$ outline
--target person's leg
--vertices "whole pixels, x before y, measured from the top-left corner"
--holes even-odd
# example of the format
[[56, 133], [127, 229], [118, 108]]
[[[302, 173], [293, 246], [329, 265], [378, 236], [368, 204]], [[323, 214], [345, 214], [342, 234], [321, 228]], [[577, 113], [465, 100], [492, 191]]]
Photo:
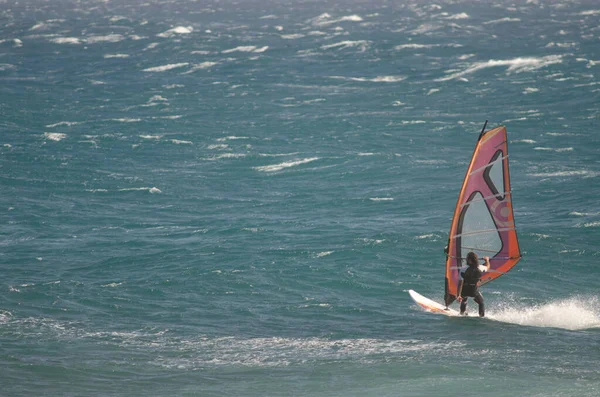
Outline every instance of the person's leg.
[[467, 298], [465, 297], [463, 297], [463, 299], [460, 305], [460, 313], [461, 315], [465, 313], [467, 306]]
[[484, 317], [485, 313], [484, 302], [484, 300], [482, 295], [478, 290], [474, 298], [475, 302], [478, 303], [479, 307], [479, 315], [480, 317]]

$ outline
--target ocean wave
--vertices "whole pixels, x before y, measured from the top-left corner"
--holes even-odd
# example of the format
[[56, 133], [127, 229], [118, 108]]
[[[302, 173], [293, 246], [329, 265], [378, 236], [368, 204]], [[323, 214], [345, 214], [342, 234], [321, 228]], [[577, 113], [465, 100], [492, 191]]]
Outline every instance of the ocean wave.
[[108, 59], [115, 59], [113, 58], [120, 59], [128, 58], [131, 56], [128, 54], [107, 54], [103, 55], [103, 58]]
[[376, 82], [390, 83], [401, 82], [407, 78], [404, 76], [377, 76], [372, 78], [360, 77], [355, 77], [333, 76], [329, 76], [329, 78], [336, 79], [346, 80], [350, 81], [367, 82]]
[[184, 67], [189, 65], [188, 61], [183, 63], [170, 64], [143, 69], [142, 71], [147, 72], [162, 72], [178, 68]]
[[252, 46], [240, 46], [222, 51], [220, 52], [224, 54], [236, 52], [243, 52], [260, 53], [264, 52], [270, 47], [268, 46], [264, 46], [259, 48], [259, 47], [251, 45]]
[[111, 35], [97, 36], [89, 36], [85, 38], [85, 40], [87, 44], [105, 43], [114, 43], [119, 42], [125, 39], [124, 35], [118, 34], [109, 34]]
[[506, 17], [504, 18], [498, 19], [484, 22], [481, 24], [485, 25], [502, 23], [511, 22], [521, 22], [521, 19], [517, 18], [512, 18]]
[[56, 44], [73, 44], [77, 45], [81, 44], [81, 40], [79, 38], [73, 37], [54, 37], [56, 38], [51, 38], [49, 41]]
[[283, 39], [291, 40], [293, 39], [297, 39], [305, 37], [305, 35], [303, 34], [286, 34], [279, 36]]
[[339, 50], [342, 49], [358, 47], [363, 53], [368, 47], [370, 42], [366, 40], [362, 40], [354, 41], [347, 40], [340, 42], [321, 46], [321, 49], [330, 49], [334, 48]]
[[557, 148], [539, 147], [535, 147], [534, 150], [543, 151], [552, 151], [560, 153], [561, 152], [567, 152], [572, 151], [575, 149], [573, 147], [561, 148]]
[[189, 26], [185, 27], [186, 26], [178, 26], [176, 27], [168, 30], [159, 34], [157, 34], [158, 37], [167, 38], [172, 37], [176, 35], [184, 35], [189, 34], [193, 32], [193, 27]]
[[439, 78], [434, 81], [446, 81], [462, 77], [484, 69], [502, 66], [508, 66], [507, 71], [509, 73], [513, 72], [517, 73], [533, 71], [553, 64], [562, 63], [562, 55], [551, 55], [537, 58], [535, 57], [521, 57], [508, 60], [491, 60], [483, 62], [477, 62], [462, 71], [450, 74], [442, 78]]
[[364, 20], [358, 15], [352, 15], [344, 16], [337, 18], [333, 18], [329, 13], [324, 13], [316, 17], [308, 20], [307, 23], [318, 26], [325, 26], [342, 22], [361, 22]]
[[66, 134], [62, 133], [55, 133], [45, 132], [44, 134], [45, 138], [54, 141], [60, 141], [66, 138], [67, 136]]
[[598, 176], [600, 173], [596, 171], [584, 170], [572, 170], [568, 171], [561, 171], [541, 173], [528, 174], [533, 177], [543, 178], [560, 177], [567, 177], [580, 176], [586, 178], [590, 178]]
[[515, 303], [506, 302], [501, 310], [491, 310], [486, 313], [489, 318], [493, 320], [522, 325], [541, 327], [559, 328], [571, 330], [580, 330], [600, 327], [600, 309], [598, 303], [598, 299], [594, 297], [590, 298], [577, 296], [566, 298], [547, 303], [532, 306]]
[[313, 158], [308, 158], [292, 161], [283, 162], [278, 164], [263, 166], [254, 167], [255, 170], [263, 172], [273, 172], [280, 171], [287, 168], [293, 167], [315, 161], [321, 159], [317, 157], [311, 157]]

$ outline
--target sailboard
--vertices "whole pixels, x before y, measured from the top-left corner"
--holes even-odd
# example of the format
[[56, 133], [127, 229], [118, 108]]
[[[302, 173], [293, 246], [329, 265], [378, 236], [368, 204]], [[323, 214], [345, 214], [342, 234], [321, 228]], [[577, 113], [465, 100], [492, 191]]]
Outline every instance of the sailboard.
[[[446, 252], [444, 305], [435, 303], [445, 309], [457, 299], [458, 287], [461, 272], [467, 269], [466, 257], [469, 252], [475, 252], [480, 259], [488, 255], [491, 269], [483, 275], [479, 285], [483, 285], [505, 274], [516, 265], [521, 258], [521, 253], [518, 241], [513, 210], [508, 157], [508, 148], [506, 127], [502, 126], [486, 131], [484, 125], [477, 142], [460, 191], [452, 220]], [[409, 293], [415, 302], [427, 310], [437, 313], [448, 314], [445, 310], [441, 311], [416, 296], [423, 296], [411, 290]]]

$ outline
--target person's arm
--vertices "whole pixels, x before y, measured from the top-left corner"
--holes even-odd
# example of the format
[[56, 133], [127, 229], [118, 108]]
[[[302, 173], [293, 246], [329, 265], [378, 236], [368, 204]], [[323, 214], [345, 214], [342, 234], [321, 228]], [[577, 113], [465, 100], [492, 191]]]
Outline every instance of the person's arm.
[[457, 300], [461, 303], [463, 298], [461, 296], [463, 285], [463, 279], [460, 279], [459, 282], [457, 296]]
[[490, 270], [490, 266], [491, 266], [489, 261], [489, 257], [487, 256], [483, 257], [483, 258], [485, 261], [486, 270], [485, 270], [486, 272]]

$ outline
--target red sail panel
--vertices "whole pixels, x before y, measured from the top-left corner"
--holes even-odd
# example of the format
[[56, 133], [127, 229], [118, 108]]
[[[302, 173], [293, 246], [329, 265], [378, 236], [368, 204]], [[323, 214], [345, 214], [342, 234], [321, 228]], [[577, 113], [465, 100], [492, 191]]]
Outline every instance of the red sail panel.
[[513, 211], [508, 159], [506, 127], [499, 127], [482, 133], [476, 146], [461, 189], [455, 210], [449, 236], [446, 265], [446, 283], [445, 302], [447, 306], [456, 299], [458, 283], [460, 279], [460, 273], [466, 269], [466, 255], [472, 250], [480, 257], [489, 256], [491, 266], [489, 272], [484, 273], [481, 284], [491, 281], [507, 272], [520, 260], [521, 256], [515, 226]]

